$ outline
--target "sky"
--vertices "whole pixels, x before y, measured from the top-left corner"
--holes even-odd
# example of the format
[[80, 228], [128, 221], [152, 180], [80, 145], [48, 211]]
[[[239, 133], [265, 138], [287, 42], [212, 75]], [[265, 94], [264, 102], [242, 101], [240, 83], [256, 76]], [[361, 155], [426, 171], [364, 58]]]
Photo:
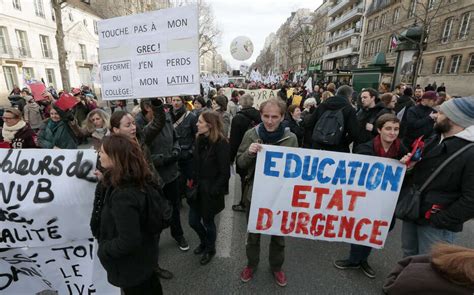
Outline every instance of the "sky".
[[[238, 69], [242, 63], [249, 65], [253, 63], [263, 48], [266, 37], [273, 32], [275, 33], [291, 14], [291, 12], [301, 8], [308, 8], [313, 11], [321, 5], [322, 0], [238, 0], [234, 1], [224, 0], [208, 0], [212, 7], [215, 19], [218, 27], [222, 33], [220, 44], [218, 51], [223, 57], [226, 62], [230, 65], [232, 69]], [[230, 53], [230, 45], [233, 39], [239, 36], [246, 36], [250, 38], [254, 46], [253, 55], [247, 60], [242, 62], [233, 59]]]

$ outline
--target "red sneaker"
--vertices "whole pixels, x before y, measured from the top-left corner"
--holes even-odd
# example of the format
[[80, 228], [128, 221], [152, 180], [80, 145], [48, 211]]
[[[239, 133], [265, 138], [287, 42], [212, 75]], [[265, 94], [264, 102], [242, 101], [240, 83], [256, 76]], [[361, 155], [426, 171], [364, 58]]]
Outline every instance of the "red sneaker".
[[242, 282], [246, 283], [246, 282], [250, 281], [253, 277], [253, 271], [250, 267], [246, 266], [241, 273], [240, 277]]
[[279, 286], [284, 287], [287, 285], [287, 281], [285, 273], [283, 271], [273, 272], [275, 279], [276, 282]]

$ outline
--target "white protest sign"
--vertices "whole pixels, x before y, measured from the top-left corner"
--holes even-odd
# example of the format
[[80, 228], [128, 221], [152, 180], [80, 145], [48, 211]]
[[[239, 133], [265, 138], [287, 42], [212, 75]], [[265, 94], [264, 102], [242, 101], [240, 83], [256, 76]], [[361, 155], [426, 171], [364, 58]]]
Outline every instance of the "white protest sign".
[[[45, 247], [5, 249], [0, 254], [0, 293], [9, 294], [39, 294], [41, 291], [47, 294], [114, 294], [119, 295], [121, 290], [108, 284], [105, 271], [102, 267], [96, 255], [96, 244], [92, 238], [58, 245]], [[44, 291], [52, 291], [49, 293]], [[59, 293], [51, 293], [55, 291]]]
[[228, 88], [224, 88], [224, 95], [229, 98], [231, 97], [231, 93], [235, 90], [239, 91], [241, 90], [245, 92], [245, 94], [251, 94], [254, 99], [254, 104], [253, 106], [258, 109], [261, 103], [271, 98], [278, 98], [278, 91], [280, 90], [268, 89], [252, 89]]
[[326, 151], [263, 145], [263, 150], [258, 152], [248, 228], [248, 232], [333, 241], [341, 241], [378, 248], [383, 247], [389, 228], [405, 173], [405, 166], [396, 160], [354, 154], [331, 152]]
[[102, 85], [102, 97], [106, 100], [149, 97], [156, 96], [193, 95], [200, 93], [199, 76], [199, 41], [198, 9], [196, 4], [182, 7], [166, 9], [134, 15], [126, 16], [98, 21], [100, 66]]
[[87, 238], [91, 236], [89, 225], [95, 188], [95, 178], [93, 174], [97, 156], [93, 150], [83, 150], [9, 149], [0, 149], [0, 220], [2, 224], [0, 231], [0, 248], [28, 247], [45, 246], [63, 243], [73, 240]]

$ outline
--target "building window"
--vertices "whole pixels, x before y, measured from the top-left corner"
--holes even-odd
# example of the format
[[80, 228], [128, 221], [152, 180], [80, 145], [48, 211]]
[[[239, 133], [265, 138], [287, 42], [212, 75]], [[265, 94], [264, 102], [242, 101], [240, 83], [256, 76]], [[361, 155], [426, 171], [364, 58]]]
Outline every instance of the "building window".
[[43, 5], [43, 1], [41, 0], [34, 0], [35, 13], [37, 17], [38, 16], [43, 18], [45, 17]]
[[21, 4], [20, 0], [12, 0], [13, 7], [18, 10], [21, 10]]
[[74, 20], [73, 15], [70, 11], [68, 15], [70, 21], [73, 22]]
[[379, 20], [379, 17], [376, 17], [374, 20], [373, 27], [373, 31], [374, 31], [378, 28], [379, 24], [378, 25]]
[[459, 66], [461, 62], [461, 55], [453, 55], [451, 58], [451, 62], [449, 70], [450, 75], [451, 74], [456, 74], [458, 72]]
[[365, 42], [363, 52], [363, 56], [366, 57], [367, 57], [368, 53], [369, 43], [367, 42]]
[[14, 86], [14, 85], [18, 85], [18, 83], [16, 71], [15, 67], [5, 66], [3, 66], [4, 75], [8, 91], [12, 90]]
[[442, 43], [446, 43], [449, 41], [453, 24], [454, 19], [455, 18], [451, 17], [447, 19], [446, 18], [444, 25], [443, 31], [442, 32], [441, 41]]
[[367, 28], [367, 32], [368, 34], [371, 30], [372, 24], [372, 20], [369, 20], [368, 23]]
[[28, 42], [27, 35], [26, 31], [16, 30], [17, 40], [17, 42], [19, 46], [19, 51], [20, 55], [25, 57], [29, 57], [31, 56]]
[[82, 60], [86, 60], [87, 58], [86, 46], [83, 44], [79, 44], [81, 53], [81, 56]]
[[416, 12], [417, 0], [411, 0], [408, 13], [408, 18], [414, 17]]
[[93, 20], [94, 32], [97, 36], [98, 34], [98, 25], [96, 20]]
[[434, 74], [441, 74], [443, 70], [445, 59], [444, 55], [443, 57], [437, 57], [435, 61]]
[[381, 50], [381, 43], [382, 39], [378, 39], [376, 45], [377, 43], [376, 48], [376, 53], [380, 52]]
[[381, 15], [380, 23], [380, 27], [383, 29], [386, 23], [386, 18], [387, 14], [385, 13]]
[[55, 78], [54, 69], [46, 69], [46, 74], [48, 86], [52, 86], [56, 88], [57, 85], [56, 82]]
[[371, 41], [370, 43], [369, 56], [372, 56], [374, 53], [374, 45], [375, 45], [374, 41]]
[[0, 26], [0, 54], [5, 54], [9, 52], [9, 43], [8, 38], [7, 31], [6, 27]]
[[393, 22], [395, 25], [398, 21], [400, 14], [400, 8], [398, 7], [394, 10], [393, 18]]
[[43, 56], [45, 58], [53, 58], [51, 49], [49, 39], [49, 37], [44, 35], [40, 35], [40, 40]]
[[34, 69], [29, 67], [24, 67], [22, 68], [23, 74], [23, 78], [28, 81], [32, 80], [34, 77]]
[[471, 54], [470, 54], [468, 66], [467, 71], [469, 73], [474, 73], [474, 53], [473, 53]]
[[471, 12], [466, 12], [462, 17], [459, 33], [459, 39], [463, 39], [467, 37], [469, 33], [470, 27], [470, 20]]

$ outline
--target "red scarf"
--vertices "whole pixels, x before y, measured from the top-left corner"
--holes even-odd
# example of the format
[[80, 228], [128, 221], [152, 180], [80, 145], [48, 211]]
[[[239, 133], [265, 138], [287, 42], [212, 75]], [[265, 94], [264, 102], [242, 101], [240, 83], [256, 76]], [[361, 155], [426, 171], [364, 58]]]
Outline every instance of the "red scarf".
[[378, 135], [374, 138], [373, 142], [373, 146], [376, 156], [395, 159], [398, 159], [400, 151], [400, 141], [398, 137], [391, 145], [388, 151], [386, 153], [382, 145], [381, 139], [380, 135]]

